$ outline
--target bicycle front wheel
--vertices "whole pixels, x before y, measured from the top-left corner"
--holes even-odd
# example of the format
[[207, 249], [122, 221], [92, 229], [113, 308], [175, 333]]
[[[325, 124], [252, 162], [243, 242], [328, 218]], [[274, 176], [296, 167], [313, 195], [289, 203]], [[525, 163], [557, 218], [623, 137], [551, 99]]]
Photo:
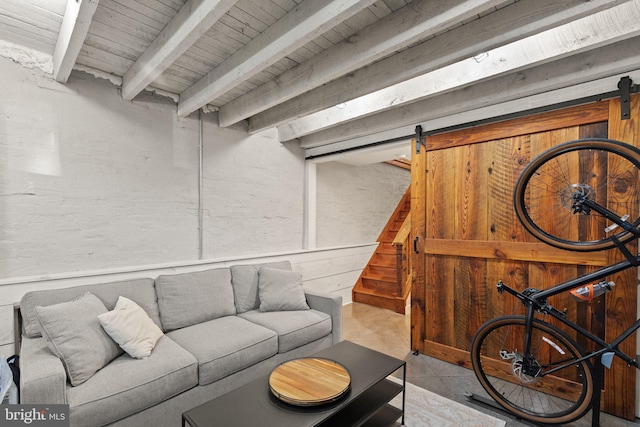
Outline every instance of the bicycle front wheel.
[[634, 239], [634, 235], [583, 203], [586, 199], [604, 208], [636, 227], [640, 224], [640, 213], [638, 205], [640, 174], [640, 150], [630, 145], [618, 141], [603, 139], [582, 139], [561, 144], [546, 151], [532, 161], [525, 167], [517, 181], [514, 192], [514, 206], [517, 217], [527, 230], [543, 242], [559, 248], [577, 251], [594, 251], [613, 248], [617, 238], [622, 244]]
[[486, 322], [476, 333], [471, 343], [471, 355], [473, 369], [482, 386], [492, 398], [504, 408], [518, 417], [538, 423], [553, 424], [568, 423], [581, 417], [589, 410], [593, 391], [593, 379], [591, 367], [587, 360], [579, 361], [583, 354], [580, 348], [564, 333], [550, 324], [534, 319], [532, 324], [529, 355], [524, 355], [526, 329], [524, 316], [504, 316]]

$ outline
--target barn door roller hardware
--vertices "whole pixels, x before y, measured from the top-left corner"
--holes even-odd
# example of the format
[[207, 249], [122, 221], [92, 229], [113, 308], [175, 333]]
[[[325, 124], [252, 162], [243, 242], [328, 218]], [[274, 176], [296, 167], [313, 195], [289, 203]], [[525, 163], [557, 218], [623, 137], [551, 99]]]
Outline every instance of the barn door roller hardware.
[[639, 86], [636, 84], [632, 84], [632, 81], [629, 76], [626, 76], [621, 78], [618, 84], [618, 87], [620, 91], [621, 105], [621, 120], [626, 120], [630, 119], [630, 93], [639, 93]]
[[420, 154], [420, 145], [422, 145], [426, 148], [426, 138], [423, 134], [423, 130], [421, 125], [417, 125], [415, 129], [416, 150], [416, 154]]

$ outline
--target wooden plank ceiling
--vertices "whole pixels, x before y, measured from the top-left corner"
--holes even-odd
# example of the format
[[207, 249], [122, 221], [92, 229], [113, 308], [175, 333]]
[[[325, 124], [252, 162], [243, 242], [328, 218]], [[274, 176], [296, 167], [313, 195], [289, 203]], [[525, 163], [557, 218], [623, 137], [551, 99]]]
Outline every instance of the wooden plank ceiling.
[[208, 112], [217, 112], [221, 128], [245, 121], [250, 134], [277, 127], [281, 141], [297, 140], [310, 156], [360, 146], [375, 140], [406, 135], [419, 123], [428, 128], [505, 112], [518, 100], [512, 110], [614, 90], [619, 75], [640, 70], [640, 0], [299, 0], [1, 0], [0, 5], [0, 55], [11, 57], [17, 50], [51, 58], [44, 69], [57, 81], [65, 83], [74, 69], [105, 77], [121, 87], [124, 100], [132, 100], [145, 90], [171, 97], [177, 103], [177, 114], [184, 117], [201, 108]]

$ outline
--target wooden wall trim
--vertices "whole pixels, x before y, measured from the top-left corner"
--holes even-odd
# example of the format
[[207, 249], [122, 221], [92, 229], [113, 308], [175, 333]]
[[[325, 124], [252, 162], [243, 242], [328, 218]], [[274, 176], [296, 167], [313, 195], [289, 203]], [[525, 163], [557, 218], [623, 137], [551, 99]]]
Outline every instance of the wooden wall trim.
[[473, 257], [493, 259], [503, 259], [527, 261], [545, 262], [562, 264], [603, 266], [608, 265], [608, 256], [606, 252], [572, 252], [554, 248], [546, 244], [537, 242], [528, 243], [518, 242], [469, 240], [443, 239], [426, 239], [424, 250], [425, 254], [440, 255], [447, 255], [461, 257]]
[[591, 123], [607, 121], [609, 117], [609, 101], [605, 100], [562, 110], [552, 111], [491, 124], [480, 126], [471, 132], [467, 128], [452, 132], [431, 135], [426, 139], [426, 151], [442, 149], [505, 138], [512, 137]]

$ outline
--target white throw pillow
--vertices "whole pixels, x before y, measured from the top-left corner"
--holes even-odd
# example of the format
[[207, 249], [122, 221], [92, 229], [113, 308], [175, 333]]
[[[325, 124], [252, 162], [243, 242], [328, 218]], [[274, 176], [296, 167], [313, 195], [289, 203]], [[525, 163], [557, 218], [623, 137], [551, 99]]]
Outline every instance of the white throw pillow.
[[107, 333], [126, 353], [135, 358], [145, 358], [150, 355], [157, 342], [164, 334], [143, 309], [133, 301], [127, 298], [120, 296], [113, 310], [99, 315], [98, 320]]

